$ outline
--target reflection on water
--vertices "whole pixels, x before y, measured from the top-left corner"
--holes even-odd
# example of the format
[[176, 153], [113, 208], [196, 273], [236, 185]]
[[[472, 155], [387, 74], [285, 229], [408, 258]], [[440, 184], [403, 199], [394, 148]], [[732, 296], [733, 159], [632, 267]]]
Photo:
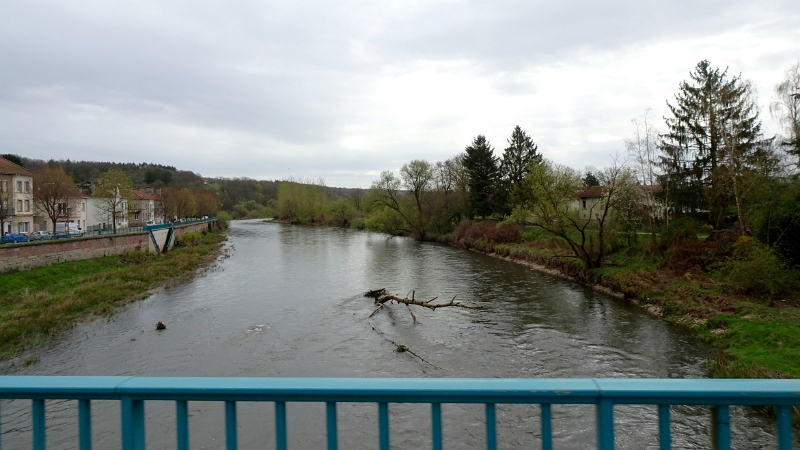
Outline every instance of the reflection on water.
[[[130, 306], [109, 320], [99, 319], [74, 328], [52, 347], [41, 350], [39, 364], [5, 369], [7, 374], [185, 376], [349, 377], [706, 377], [702, 364], [708, 349], [690, 334], [586, 288], [505, 261], [470, 252], [371, 233], [246, 221], [232, 223], [227, 244], [233, 254], [191, 281], [159, 291], [147, 299]], [[536, 448], [540, 438], [538, 406], [498, 405], [498, 431], [501, 448]], [[485, 448], [482, 405], [443, 405], [445, 448]], [[615, 409], [618, 448], [657, 448], [657, 412], [655, 407], [620, 406]], [[594, 411], [592, 406], [553, 406], [554, 436], [557, 448], [594, 448]], [[486, 306], [485, 310], [446, 309], [414, 311], [419, 323], [414, 324], [405, 306], [391, 305], [366, 321], [374, 305], [360, 294], [380, 286], [403, 295], [415, 290], [417, 298], [438, 297]], [[402, 449], [430, 446], [430, 409], [429, 405], [391, 405], [392, 444]], [[344, 448], [375, 448], [377, 441], [377, 406], [344, 404], [339, 407], [340, 445]], [[324, 404], [289, 404], [290, 448], [323, 448], [325, 440]], [[222, 403], [190, 403], [190, 427], [192, 448], [223, 448], [224, 411]], [[243, 448], [274, 447], [273, 404], [240, 404], [240, 442]], [[708, 448], [708, 416], [707, 408], [675, 407], [673, 417], [674, 448]], [[48, 401], [48, 448], [74, 448], [77, 441], [77, 410], [75, 402]], [[734, 441], [742, 448], [775, 448], [771, 422], [746, 410], [733, 408]], [[7, 449], [30, 446], [30, 402], [2, 401], [2, 439]], [[168, 402], [147, 403], [147, 448], [174, 448], [174, 405]], [[96, 448], [119, 447], [119, 406], [113, 402], [93, 403], [93, 431]], [[372, 330], [373, 325], [389, 339], [405, 345], [436, 366], [424, 364], [407, 353], [396, 353], [392, 344]], [[154, 331], [158, 320], [168, 325], [164, 332]]]

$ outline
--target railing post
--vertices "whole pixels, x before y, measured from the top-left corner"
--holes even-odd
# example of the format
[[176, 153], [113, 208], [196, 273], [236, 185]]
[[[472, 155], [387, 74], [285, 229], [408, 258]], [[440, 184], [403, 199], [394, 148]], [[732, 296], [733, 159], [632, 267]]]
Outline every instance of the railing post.
[[129, 396], [124, 396], [121, 400], [122, 441], [122, 450], [145, 450], [145, 431], [144, 400], [135, 400]]
[[487, 450], [497, 450], [496, 422], [496, 412], [494, 403], [486, 403], [486, 442]]
[[286, 415], [286, 403], [282, 401], [275, 401], [275, 417], [276, 439], [276, 446], [277, 450], [287, 450], [287, 438]]
[[384, 402], [380, 402], [378, 406], [379, 406], [379, 446], [380, 450], [390, 450], [389, 424], [388, 403]]
[[33, 399], [32, 404], [33, 450], [46, 450], [46, 439], [45, 416], [45, 403], [44, 399]]
[[609, 399], [601, 398], [597, 405], [597, 428], [598, 450], [614, 450], [613, 402]]
[[91, 416], [91, 405], [89, 399], [82, 399], [78, 401], [79, 409], [79, 446], [80, 450], [92, 450]]
[[236, 401], [225, 401], [226, 429], [226, 446], [227, 450], [238, 450], [238, 441], [236, 407]]
[[541, 404], [541, 424], [542, 446], [542, 450], [552, 450], [552, 417], [551, 404]]
[[176, 421], [177, 449], [180, 450], [189, 450], [188, 417], [188, 404], [186, 400], [176, 400]]
[[777, 436], [778, 440], [778, 450], [792, 450], [793, 445], [792, 440], [791, 406], [778, 406], [776, 413]]
[[670, 409], [670, 405], [660, 404], [662, 405], [658, 405], [659, 433], [659, 446], [660, 450], [671, 450], [671, 428]]
[[711, 406], [712, 429], [711, 430], [711, 450], [730, 450], [730, 415], [729, 406], [725, 405]]
[[441, 403], [431, 403], [432, 411], [432, 446], [433, 450], [442, 450], [442, 433], [441, 410]]
[[327, 431], [327, 436], [328, 450], [338, 450], [338, 439], [336, 402], [327, 402], [326, 407]]

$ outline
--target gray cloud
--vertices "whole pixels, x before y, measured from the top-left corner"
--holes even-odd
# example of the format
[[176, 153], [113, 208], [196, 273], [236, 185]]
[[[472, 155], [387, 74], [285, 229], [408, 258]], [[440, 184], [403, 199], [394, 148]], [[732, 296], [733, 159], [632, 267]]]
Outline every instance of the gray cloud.
[[[500, 98], [543, 95], [553, 88], [532, 74], [542, 68], [557, 68], [591, 59], [676, 40], [700, 39], [756, 28], [766, 38], [797, 36], [800, 8], [792, 1], [637, 1], [599, 2], [578, 0], [561, 2], [527, 1], [486, 2], [472, 1], [408, 2], [228, 2], [218, 5], [195, 2], [5, 2], [0, 5], [0, 124], [4, 151], [42, 158], [109, 159], [161, 162], [209, 174], [279, 177], [294, 173], [332, 175], [343, 183], [357, 178], [362, 186], [370, 174], [395, 167], [411, 157], [441, 159], [461, 150], [470, 141], [458, 127], [486, 106], [477, 101], [472, 109], [429, 111], [430, 104], [414, 113], [428, 118], [409, 124], [397, 123], [376, 88], [379, 82], [408, 74], [424, 64], [464, 63], [465, 69], [449, 68], [444, 72], [478, 81], [469, 86], [485, 86]], [[563, 135], [587, 128], [575, 141], [583, 141], [608, 119], [608, 112], [587, 106], [564, 110], [556, 121], [555, 114], [525, 113], [497, 129], [509, 131], [517, 123], [541, 133], [541, 142], [563, 147], [563, 138], [554, 138], [556, 129]], [[353, 131], [388, 135], [376, 149], [344, 148], [342, 142]], [[640, 77], [653, 77], [653, 67], [644, 67], [641, 73], [619, 74], [632, 92], [653, 96], [653, 88]], [[781, 68], [794, 60], [785, 56], [795, 50], [765, 48], [750, 59]], [[624, 125], [643, 108], [638, 105], [616, 120]], [[687, 74], [697, 61], [691, 60], [677, 72]], [[580, 151], [600, 153], [598, 146], [589, 144]], [[658, 92], [660, 105], [669, 96]], [[683, 75], [670, 82], [673, 90]]]

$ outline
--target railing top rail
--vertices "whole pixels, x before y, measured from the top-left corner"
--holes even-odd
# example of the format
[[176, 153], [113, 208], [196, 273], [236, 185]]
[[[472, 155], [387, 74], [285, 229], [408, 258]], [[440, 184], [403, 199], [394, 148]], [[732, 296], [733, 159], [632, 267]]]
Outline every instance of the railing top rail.
[[204, 378], [170, 377], [73, 377], [51, 376], [0, 376], [0, 398], [117, 399], [125, 397], [147, 400], [185, 400], [208, 401], [219, 400], [252, 401], [327, 402], [454, 403], [520, 403], [593, 404], [607, 398], [614, 403], [649, 404], [762, 405], [800, 405], [800, 380], [630, 379], [478, 379], [336, 378]]
[[172, 227], [177, 227], [194, 224], [208, 222], [213, 222], [217, 220], [217, 216], [213, 216], [205, 219], [185, 220], [181, 222], [171, 223], [170, 222], [161, 224], [153, 225], [145, 225], [142, 227], [145, 231], [150, 230], [154, 230], [167, 228]]

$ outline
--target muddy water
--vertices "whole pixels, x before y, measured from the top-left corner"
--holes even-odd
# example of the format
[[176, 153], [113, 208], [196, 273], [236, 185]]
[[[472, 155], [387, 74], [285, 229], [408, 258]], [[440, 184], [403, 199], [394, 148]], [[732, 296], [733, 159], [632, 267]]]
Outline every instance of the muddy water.
[[[318, 377], [706, 377], [703, 361], [710, 350], [687, 332], [581, 286], [515, 264], [471, 252], [372, 233], [333, 229], [295, 227], [258, 221], [233, 222], [226, 245], [228, 256], [199, 276], [161, 290], [112, 317], [82, 324], [58, 338], [58, 343], [38, 351], [38, 364], [4, 368], [5, 374], [80, 375]], [[417, 298], [458, 296], [462, 302], [484, 305], [486, 310], [443, 309], [415, 311], [419, 324], [414, 324], [407, 309], [393, 304], [366, 321], [374, 306], [360, 294], [378, 286], [403, 295], [415, 290]], [[443, 405], [445, 449], [485, 448], [482, 405]], [[540, 442], [538, 407], [500, 405], [497, 412], [500, 448], [537, 448]], [[553, 406], [555, 448], [573, 449], [594, 448], [594, 410], [591, 406]], [[430, 414], [428, 405], [391, 405], [392, 446], [399, 449], [430, 448]], [[617, 448], [657, 448], [657, 413], [654, 407], [616, 407]], [[351, 449], [377, 447], [377, 406], [344, 404], [339, 406], [340, 447]], [[324, 404], [288, 404], [290, 449], [324, 448]], [[224, 448], [224, 406], [216, 403], [190, 403], [191, 448]], [[240, 403], [240, 448], [274, 448], [273, 405]], [[673, 448], [708, 448], [708, 409], [677, 407], [673, 409]], [[734, 448], [775, 448], [773, 423], [747, 410], [733, 408]], [[74, 448], [77, 444], [77, 408], [74, 401], [48, 401], [48, 448]], [[30, 448], [30, 402], [2, 401], [2, 443], [5, 448]], [[153, 402], [147, 404], [147, 448], [175, 448], [173, 403]], [[119, 405], [113, 402], [94, 402], [93, 429], [95, 448], [119, 448]], [[406, 345], [432, 364], [427, 364], [406, 353], [396, 353], [390, 340]], [[166, 331], [154, 331], [158, 320], [167, 323]]]

